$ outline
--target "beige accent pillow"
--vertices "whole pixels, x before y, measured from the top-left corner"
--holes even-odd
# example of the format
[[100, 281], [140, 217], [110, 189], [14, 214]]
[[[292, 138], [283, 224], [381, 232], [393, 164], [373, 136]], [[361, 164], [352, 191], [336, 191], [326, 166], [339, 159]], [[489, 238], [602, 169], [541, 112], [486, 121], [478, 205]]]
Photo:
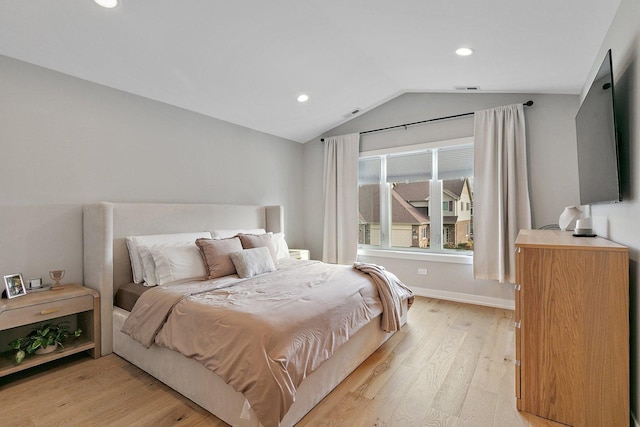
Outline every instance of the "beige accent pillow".
[[243, 249], [249, 249], [263, 247], [267, 247], [273, 259], [274, 265], [277, 265], [278, 259], [277, 255], [276, 248], [273, 241], [273, 234], [263, 234], [259, 235], [249, 234], [239, 234], [238, 236], [240, 239]]
[[272, 256], [267, 247], [257, 247], [259, 248], [247, 249], [230, 254], [230, 257], [237, 271], [239, 277], [244, 278], [250, 278], [256, 275], [275, 271], [276, 269]]
[[213, 279], [237, 273], [236, 269], [230, 257], [231, 253], [242, 251], [242, 245], [239, 238], [235, 237], [227, 239], [210, 239], [202, 238], [196, 240], [196, 244], [199, 248], [207, 270], [207, 274], [206, 279]]

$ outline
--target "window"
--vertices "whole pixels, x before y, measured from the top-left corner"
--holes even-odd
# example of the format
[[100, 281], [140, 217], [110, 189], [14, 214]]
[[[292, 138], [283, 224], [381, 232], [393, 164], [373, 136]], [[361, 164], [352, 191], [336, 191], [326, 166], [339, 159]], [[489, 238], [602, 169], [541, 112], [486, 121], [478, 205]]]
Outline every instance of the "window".
[[473, 249], [471, 202], [473, 197], [473, 146], [470, 137], [462, 140], [448, 141], [437, 144], [424, 144], [399, 149], [362, 153], [359, 163], [359, 205], [360, 245], [388, 249], [440, 252], [452, 250], [469, 251]]

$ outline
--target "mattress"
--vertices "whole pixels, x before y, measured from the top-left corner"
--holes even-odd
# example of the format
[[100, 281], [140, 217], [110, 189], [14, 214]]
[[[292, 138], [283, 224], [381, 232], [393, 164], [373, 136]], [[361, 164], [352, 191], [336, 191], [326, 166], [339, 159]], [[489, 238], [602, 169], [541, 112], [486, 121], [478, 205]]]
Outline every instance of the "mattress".
[[120, 287], [115, 294], [114, 305], [123, 309], [130, 312], [140, 296], [146, 291], [153, 288], [134, 283], [133, 283], [129, 283]]

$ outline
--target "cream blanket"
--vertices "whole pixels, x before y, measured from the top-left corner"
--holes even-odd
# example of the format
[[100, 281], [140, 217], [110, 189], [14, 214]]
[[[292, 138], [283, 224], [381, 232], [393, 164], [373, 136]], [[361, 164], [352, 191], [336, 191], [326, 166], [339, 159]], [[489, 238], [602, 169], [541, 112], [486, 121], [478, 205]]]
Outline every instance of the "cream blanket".
[[414, 297], [413, 292], [392, 273], [387, 271], [384, 267], [374, 264], [369, 263], [355, 262], [353, 267], [372, 276], [377, 287], [383, 308], [381, 323], [381, 328], [386, 332], [392, 332], [397, 331], [401, 328], [402, 306], [402, 300], [408, 300], [408, 308], [413, 303]]
[[282, 264], [278, 271], [245, 280], [237, 280], [231, 285], [208, 281], [190, 282], [156, 288], [143, 293], [121, 330], [148, 347], [153, 343], [170, 348], [199, 361], [239, 392], [244, 394], [262, 424], [266, 427], [277, 427], [294, 401], [297, 388], [306, 376], [315, 370], [357, 331], [381, 313], [383, 305], [371, 276], [365, 275], [350, 266], [325, 264], [314, 261], [290, 261]]

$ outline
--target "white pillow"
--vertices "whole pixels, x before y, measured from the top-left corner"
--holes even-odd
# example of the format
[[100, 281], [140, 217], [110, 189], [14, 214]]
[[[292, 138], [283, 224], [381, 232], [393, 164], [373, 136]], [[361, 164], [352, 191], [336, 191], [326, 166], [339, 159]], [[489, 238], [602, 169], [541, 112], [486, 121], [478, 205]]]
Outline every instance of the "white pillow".
[[207, 273], [200, 251], [195, 244], [175, 245], [162, 245], [149, 247], [155, 266], [156, 285], [163, 285], [177, 280], [188, 279], [204, 279]]
[[138, 248], [140, 246], [148, 246], [169, 243], [193, 243], [198, 238], [211, 238], [211, 233], [207, 231], [205, 232], [183, 233], [153, 235], [135, 236], [130, 236], [126, 238], [126, 242], [129, 252], [131, 262], [133, 278], [134, 283], [142, 283], [144, 270], [141, 257]]
[[271, 253], [267, 247], [257, 247], [259, 248], [246, 249], [242, 251], [236, 252], [230, 254], [231, 259], [236, 269], [238, 276], [242, 278], [249, 278], [259, 274], [275, 271], [276, 269]]
[[143, 280], [142, 284], [146, 286], [153, 286], [157, 285], [156, 272], [155, 263], [152, 256], [151, 251], [149, 246], [143, 245], [138, 247], [138, 251], [140, 255], [143, 268]]
[[222, 239], [234, 237], [240, 234], [256, 234], [254, 235], [266, 234], [265, 229], [221, 229], [219, 230], [211, 230], [211, 234], [214, 239]]
[[[147, 245], [137, 246], [141, 257], [143, 268], [143, 280], [142, 285], [147, 286], [154, 286], [158, 285], [160, 281], [157, 274], [156, 263], [154, 259], [154, 253], [157, 256], [163, 256], [161, 252], [163, 248], [168, 248], [170, 247], [195, 245], [195, 243], [168, 243], [164, 244], [145, 246]], [[166, 277], [166, 269], [162, 271], [164, 272]]]
[[274, 244], [276, 250], [277, 260], [290, 257], [288, 245], [285, 239], [284, 233], [273, 233], [272, 243]]

